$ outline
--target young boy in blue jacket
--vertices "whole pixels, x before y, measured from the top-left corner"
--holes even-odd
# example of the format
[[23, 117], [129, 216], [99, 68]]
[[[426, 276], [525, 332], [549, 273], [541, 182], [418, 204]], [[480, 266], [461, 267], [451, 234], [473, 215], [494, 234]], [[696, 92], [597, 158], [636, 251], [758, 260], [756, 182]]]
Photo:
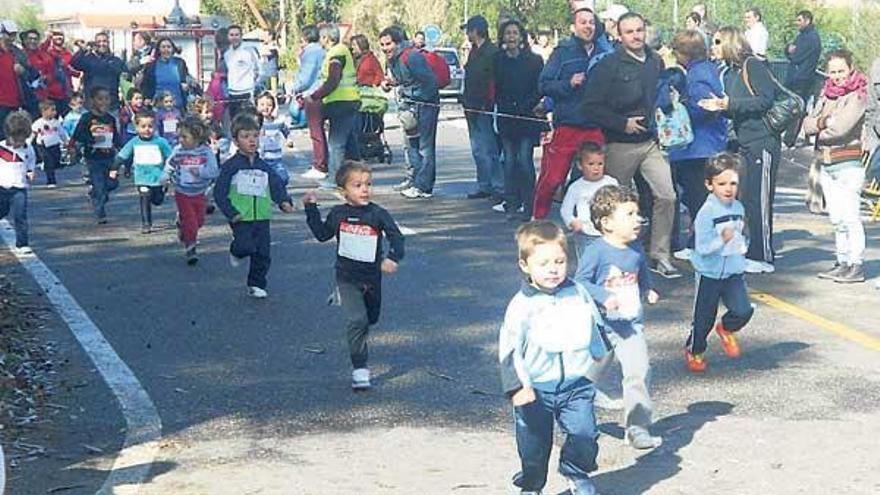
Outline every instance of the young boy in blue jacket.
[[[713, 326], [720, 339], [723, 350], [731, 358], [739, 357], [741, 352], [734, 334], [744, 327], [752, 317], [754, 310], [749, 300], [743, 274], [745, 268], [747, 245], [743, 232], [745, 227], [743, 205], [736, 199], [739, 179], [737, 170], [741, 165], [738, 156], [728, 153], [721, 153], [710, 159], [705, 168], [705, 182], [710, 194], [695, 218], [695, 251], [690, 260], [696, 272], [696, 293], [692, 328], [686, 344], [685, 356], [687, 368], [692, 372], [698, 373], [706, 370], [707, 363], [703, 355], [707, 347], [707, 337]], [[728, 310], [715, 325], [719, 301], [723, 301]]]
[[233, 240], [230, 246], [230, 264], [234, 267], [240, 266], [242, 258], [250, 257], [250, 265], [247, 282], [249, 296], [260, 299], [268, 297], [266, 276], [270, 265], [270, 223], [272, 203], [277, 203], [282, 211], [291, 214], [294, 210], [292, 201], [281, 179], [257, 154], [260, 127], [253, 115], [243, 114], [236, 117], [232, 124], [232, 133], [238, 152], [222, 165], [214, 190], [214, 198], [217, 205], [229, 221], [233, 234]]
[[534, 221], [520, 226], [516, 236], [519, 254], [519, 267], [528, 279], [509, 304], [499, 338], [499, 356], [503, 389], [513, 403], [518, 452], [521, 460], [521, 470], [512, 481], [525, 494], [540, 494], [546, 482], [549, 457], [553, 442], [554, 419], [565, 434], [565, 440], [560, 453], [559, 471], [568, 481], [571, 495], [595, 495], [596, 491], [588, 475], [597, 468], [598, 438], [594, 408], [595, 389], [592, 381], [597, 363], [608, 354], [608, 344], [602, 329], [602, 319], [588, 292], [580, 285], [567, 278], [567, 246], [565, 234], [560, 227], [549, 221]]

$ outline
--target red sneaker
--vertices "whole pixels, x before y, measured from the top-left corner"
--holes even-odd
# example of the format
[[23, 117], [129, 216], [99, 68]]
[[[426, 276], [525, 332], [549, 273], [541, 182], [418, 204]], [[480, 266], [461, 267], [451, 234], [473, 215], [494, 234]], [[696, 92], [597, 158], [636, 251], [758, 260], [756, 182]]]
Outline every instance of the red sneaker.
[[686, 361], [686, 365], [689, 371], [696, 373], [700, 373], [704, 372], [707, 368], [707, 363], [704, 359], [702, 354], [694, 354], [686, 349], [685, 351]]
[[738, 358], [741, 354], [741, 350], [733, 333], [725, 329], [720, 322], [716, 324], [715, 329], [720, 338], [722, 347], [726, 355], [731, 358]]

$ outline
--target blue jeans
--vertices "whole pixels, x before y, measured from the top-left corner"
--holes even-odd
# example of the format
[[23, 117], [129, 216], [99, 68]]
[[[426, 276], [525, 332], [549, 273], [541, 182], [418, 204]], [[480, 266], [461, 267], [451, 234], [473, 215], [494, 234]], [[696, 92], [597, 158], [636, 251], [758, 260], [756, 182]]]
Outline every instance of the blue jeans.
[[531, 216], [533, 207], [536, 176], [533, 157], [534, 151], [534, 139], [528, 136], [516, 136], [512, 137], [502, 137], [502, 144], [504, 152], [504, 186], [507, 212], [514, 212], [522, 205], [526, 214]]
[[476, 164], [478, 191], [501, 197], [504, 191], [504, 184], [503, 173], [499, 158], [498, 140], [494, 129], [492, 115], [478, 114], [466, 111], [465, 112], [473, 158]]
[[529, 404], [514, 408], [517, 447], [521, 463], [521, 472], [514, 477], [513, 483], [523, 491], [540, 491], [546, 484], [548, 464], [553, 442], [553, 432], [554, 420], [566, 436], [560, 454], [559, 473], [574, 482], [579, 489], [578, 495], [595, 495], [595, 490], [587, 474], [597, 469], [596, 459], [598, 454], [598, 435], [593, 403], [595, 395], [594, 385], [586, 379], [581, 379], [564, 388], [553, 392], [546, 392], [535, 389], [536, 400]]
[[16, 236], [16, 247], [21, 247], [28, 246], [29, 242], [28, 233], [27, 206], [27, 190], [22, 188], [6, 188], [0, 187], [0, 219], [4, 218], [10, 215]]
[[341, 167], [345, 159], [346, 145], [352, 132], [354, 132], [355, 122], [358, 115], [357, 109], [347, 110], [332, 111], [330, 106], [325, 106], [325, 116], [329, 121], [328, 144], [328, 175], [323, 184], [335, 186], [335, 174]]
[[408, 160], [408, 164], [412, 171], [412, 178], [413, 186], [423, 192], [432, 193], [436, 178], [436, 137], [439, 108], [432, 105], [419, 105], [416, 109], [418, 128], [418, 135], [406, 138], [407, 146], [406, 154]]
[[687, 340], [686, 345], [693, 354], [702, 354], [706, 349], [707, 345], [706, 340], [709, 333], [715, 325], [719, 301], [723, 301], [728, 310], [722, 317], [721, 321], [723, 328], [733, 333], [738, 331], [746, 325], [753, 315], [754, 310], [750, 303], [744, 278], [741, 274], [731, 276], [725, 279], [714, 279], [696, 273], [696, 292], [693, 321], [691, 332]]
[[111, 156], [106, 158], [90, 158], [86, 160], [91, 186], [90, 195], [95, 216], [100, 220], [106, 218], [106, 212], [105, 207], [109, 197], [109, 192], [119, 186], [118, 182], [110, 180], [108, 176], [113, 159]]

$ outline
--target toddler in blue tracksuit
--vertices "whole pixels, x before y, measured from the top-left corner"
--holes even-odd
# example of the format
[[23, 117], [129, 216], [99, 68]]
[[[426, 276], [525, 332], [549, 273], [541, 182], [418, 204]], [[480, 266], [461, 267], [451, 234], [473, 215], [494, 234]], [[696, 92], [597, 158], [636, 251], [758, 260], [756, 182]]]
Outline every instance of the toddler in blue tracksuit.
[[593, 403], [595, 391], [592, 381], [597, 363], [608, 355], [609, 347], [602, 329], [602, 319], [587, 290], [567, 277], [567, 246], [565, 232], [551, 221], [540, 220], [525, 224], [517, 230], [519, 266], [528, 280], [508, 305], [499, 339], [499, 356], [503, 389], [514, 405], [516, 440], [522, 468], [512, 481], [525, 494], [539, 494], [546, 483], [549, 457], [553, 442], [554, 420], [566, 435], [560, 456], [559, 471], [568, 481], [571, 495], [594, 495], [596, 491], [587, 473], [597, 469], [598, 437]]
[[[713, 326], [720, 339], [723, 350], [729, 357], [736, 358], [741, 352], [734, 334], [744, 327], [752, 317], [754, 310], [749, 300], [743, 274], [745, 270], [747, 245], [745, 237], [744, 206], [736, 199], [739, 179], [737, 170], [741, 165], [737, 155], [722, 153], [708, 160], [705, 171], [706, 186], [711, 193], [697, 214], [694, 222], [695, 234], [695, 251], [690, 260], [695, 270], [696, 284], [693, 323], [686, 345], [685, 356], [688, 369], [696, 373], [705, 371], [707, 364], [703, 355], [707, 347], [707, 337]], [[716, 319], [719, 301], [723, 301], [728, 310], [716, 325]]]

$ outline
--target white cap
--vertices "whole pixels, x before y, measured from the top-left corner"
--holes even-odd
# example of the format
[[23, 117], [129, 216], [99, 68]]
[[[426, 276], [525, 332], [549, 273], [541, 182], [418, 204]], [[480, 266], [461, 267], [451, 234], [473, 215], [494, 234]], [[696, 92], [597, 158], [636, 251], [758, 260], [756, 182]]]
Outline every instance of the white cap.
[[608, 19], [616, 21], [625, 14], [629, 13], [629, 9], [623, 5], [619, 4], [610, 4], [607, 9], [599, 14], [599, 18], [603, 20], [608, 20]]
[[20, 31], [15, 21], [10, 19], [5, 19], [0, 21], [0, 30], [10, 34], [17, 33]]

